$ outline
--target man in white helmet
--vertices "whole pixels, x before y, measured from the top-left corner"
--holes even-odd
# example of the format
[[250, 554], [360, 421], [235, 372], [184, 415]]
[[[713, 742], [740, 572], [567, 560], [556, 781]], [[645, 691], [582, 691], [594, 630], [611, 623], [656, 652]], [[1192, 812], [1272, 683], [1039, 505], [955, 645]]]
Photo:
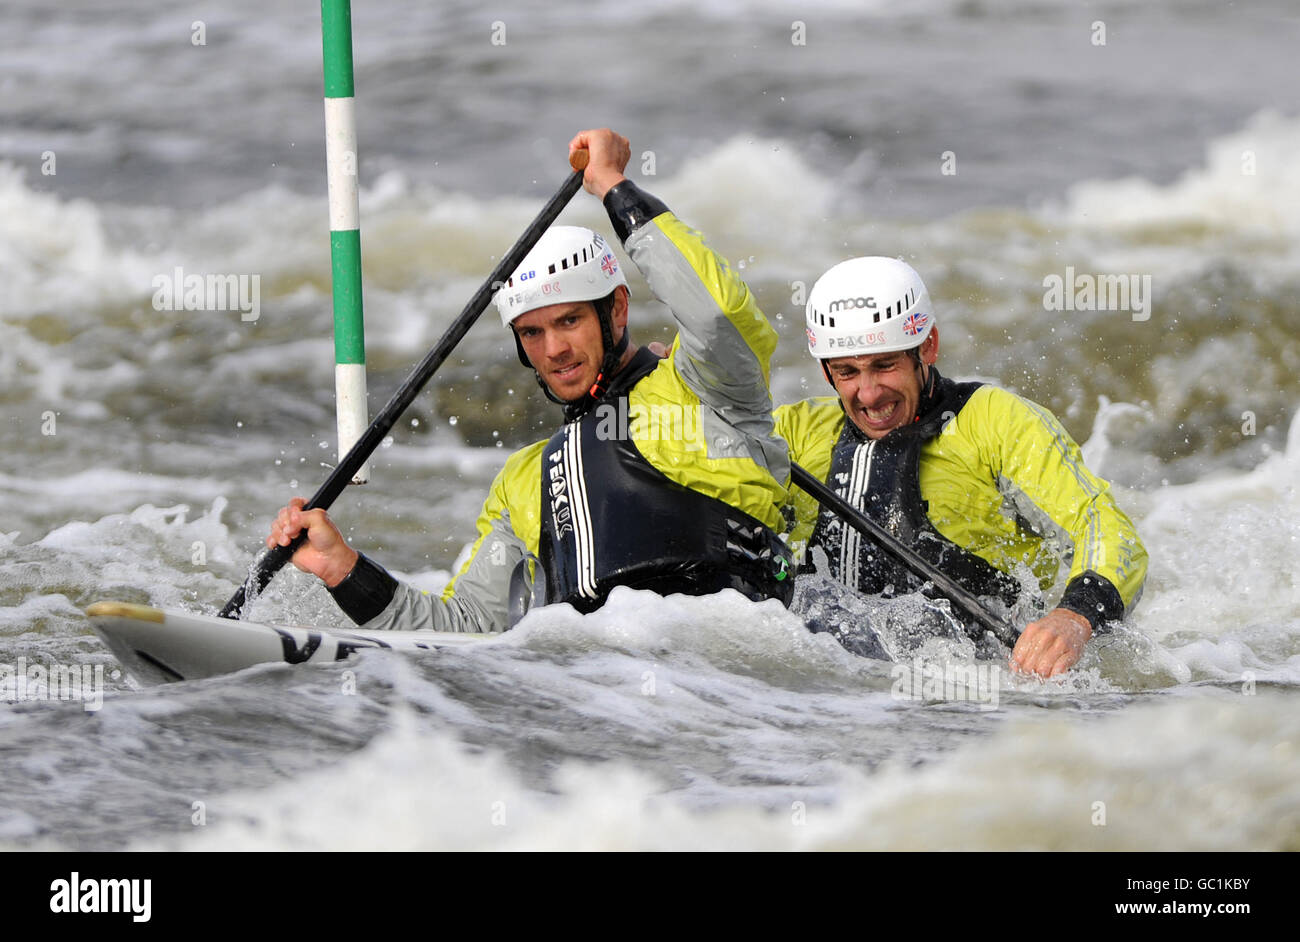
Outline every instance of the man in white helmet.
[[731, 587], [754, 600], [775, 597], [789, 603], [791, 554], [780, 537], [788, 464], [785, 443], [774, 434], [767, 376], [778, 336], [734, 271], [658, 201], [622, 176], [631, 151], [627, 140], [606, 129], [577, 134], [569, 148], [590, 151], [583, 186], [603, 201], [615, 230], [655, 293], [679, 321], [679, 337], [665, 358], [629, 342], [627, 282], [610, 247], [600, 235], [584, 228], [557, 226], [544, 235], [495, 297], [503, 324], [513, 332], [520, 360], [534, 371], [547, 396], [564, 405], [565, 425], [554, 436], [513, 453], [490, 488], [469, 559], [439, 598], [400, 583], [378, 565], [348, 546], [324, 510], [303, 512], [301, 497], [279, 511], [266, 545], [285, 545], [306, 526], [310, 539], [294, 554], [294, 564], [321, 577], [344, 612], [364, 627], [488, 632], [506, 630], [532, 601], [568, 602], [582, 611], [593, 610], [619, 585], [700, 595]]
[[[1025, 568], [1045, 591], [1053, 583], [1061, 555], [1070, 560], [1068, 583], [1056, 608], [1025, 626], [1011, 654], [1014, 669], [1052, 677], [1076, 664], [1091, 634], [1125, 615], [1138, 600], [1145, 576], [1147, 556], [1133, 524], [1114, 502], [1107, 483], [1089, 472], [1074, 441], [1047, 409], [989, 384], [951, 382], [937, 372], [939, 334], [928, 292], [915, 270], [897, 258], [867, 257], [844, 261], [823, 274], [810, 293], [805, 311], [808, 346], [838, 396], [808, 400], [776, 409], [777, 429], [790, 444], [790, 457], [978, 597], [997, 597], [1009, 606], [1017, 600]], [[801, 491], [791, 489], [799, 520], [791, 541], [823, 546], [833, 578], [864, 594], [894, 594], [918, 588], [923, 581], [873, 549], [871, 542]]]

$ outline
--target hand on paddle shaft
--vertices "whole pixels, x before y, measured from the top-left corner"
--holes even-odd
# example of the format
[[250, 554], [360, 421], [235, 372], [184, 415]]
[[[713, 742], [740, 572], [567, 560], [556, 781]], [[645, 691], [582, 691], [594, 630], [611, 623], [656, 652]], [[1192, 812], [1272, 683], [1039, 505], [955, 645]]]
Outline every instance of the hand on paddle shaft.
[[623, 172], [631, 156], [629, 140], [609, 129], [580, 131], [569, 143], [570, 161], [579, 152], [586, 150], [589, 154], [583, 181], [584, 188], [602, 201], [609, 189], [626, 179]]
[[[573, 170], [514, 245], [503, 257], [431, 351], [424, 357], [310, 500], [296, 509], [300, 512], [327, 509], [340, 494], [489, 304], [500, 285], [506, 281], [576, 193], [587, 181], [589, 188], [598, 184], [596, 180], [584, 181], [588, 152], [570, 146], [570, 163]], [[250, 591], [261, 591], [280, 568], [293, 557], [299, 543], [308, 539], [315, 540], [314, 526], [308, 520], [308, 530], [301, 529], [284, 544], [275, 537], [272, 549], [262, 557], [244, 585], [239, 588], [219, 613], [223, 617], [238, 619]], [[602, 147], [602, 164], [597, 176], [602, 186], [609, 178], [609, 155], [615, 145], [613, 132], [584, 132]], [[626, 149], [627, 140], [618, 138]]]
[[351, 572], [360, 555], [351, 548], [324, 509], [304, 510], [305, 498], [294, 497], [288, 506], [281, 509], [272, 523], [270, 535], [265, 540], [267, 548], [291, 546], [300, 533], [306, 531], [306, 538], [293, 554], [292, 561], [297, 569], [317, 576], [329, 587], [334, 588]]

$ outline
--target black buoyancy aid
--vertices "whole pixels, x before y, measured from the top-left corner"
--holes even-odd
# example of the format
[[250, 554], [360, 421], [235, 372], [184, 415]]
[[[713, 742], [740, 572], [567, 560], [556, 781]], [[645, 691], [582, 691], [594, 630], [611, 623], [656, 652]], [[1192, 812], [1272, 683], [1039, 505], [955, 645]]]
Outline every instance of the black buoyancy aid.
[[[920, 448], [942, 431], [944, 425], [962, 409], [981, 383], [956, 383], [941, 377], [932, 366], [917, 420], [876, 440], [867, 439], [848, 416], [834, 448], [827, 484], [923, 558], [977, 596], [993, 596], [1012, 606], [1020, 592], [1019, 582], [981, 558], [943, 537], [929, 520], [919, 484]], [[890, 597], [919, 589], [925, 581], [877, 549], [873, 540], [848, 525], [829, 509], [822, 508], [811, 542], [825, 549], [833, 578], [862, 593]]]
[[[584, 613], [599, 608], [614, 586], [623, 585], [660, 592], [702, 595], [733, 587], [751, 599], [778, 598], [788, 606], [793, 589], [793, 564], [787, 545], [760, 521], [735, 507], [671, 481], [638, 451], [626, 423], [609, 422], [609, 415], [628, 416], [627, 397], [633, 385], [658, 367], [660, 358], [643, 348], [617, 376], [597, 406], [566, 425], [547, 442], [542, 452], [541, 525], [539, 552], [548, 603], [568, 602]], [[609, 435], [610, 426], [618, 426], [619, 434]]]

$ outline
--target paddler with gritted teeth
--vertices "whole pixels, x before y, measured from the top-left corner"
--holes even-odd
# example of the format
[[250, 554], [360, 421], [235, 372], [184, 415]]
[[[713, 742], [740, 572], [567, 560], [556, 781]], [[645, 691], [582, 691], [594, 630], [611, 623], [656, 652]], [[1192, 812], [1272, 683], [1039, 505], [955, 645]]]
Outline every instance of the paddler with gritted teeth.
[[[789, 463], [785, 443], [774, 433], [768, 371], [778, 337], [742, 279], [661, 203], [622, 174], [631, 154], [628, 140], [606, 129], [578, 133], [569, 149], [590, 151], [582, 186], [602, 201], [615, 231], [655, 295], [674, 313], [679, 335], [665, 358], [630, 342], [628, 286], [615, 254], [602, 236], [584, 227], [551, 227], [494, 297], [504, 326], [512, 331], [520, 361], [533, 370], [546, 395], [563, 406], [565, 423], [558, 433], [513, 453], [490, 487], [470, 557], [439, 598], [398, 582], [378, 564], [350, 547], [324, 510], [304, 511], [297, 497], [274, 520], [266, 544], [285, 546], [306, 527], [309, 537], [292, 559], [297, 568], [320, 576], [343, 611], [364, 628], [486, 632], [506, 630], [533, 603], [569, 602], [581, 611], [594, 610], [619, 585], [671, 593], [706, 594], [730, 588], [753, 600], [791, 598], [791, 557], [781, 537]], [[645, 414], [656, 408], [677, 410], [702, 437], [653, 435], [643, 422], [623, 434], [610, 434], [609, 415]]]
[[[863, 256], [836, 264], [815, 283], [806, 303], [807, 347], [837, 395], [778, 407], [775, 413], [777, 430], [790, 444], [790, 457], [976, 597], [997, 598], [1010, 608], [1021, 596], [1021, 581], [1012, 575], [1026, 567], [1041, 591], [1053, 584], [1061, 555], [1070, 563], [1067, 584], [1055, 608], [1026, 624], [1011, 652], [1012, 669], [1053, 677], [1078, 662], [1090, 637], [1129, 612], [1141, 596], [1148, 556], [1131, 520], [1117, 506], [1106, 483], [1086, 469], [1078, 446], [1048, 409], [990, 384], [952, 382], [938, 372], [939, 335], [935, 311], [920, 276], [905, 261]], [[790, 542], [824, 548], [830, 577], [865, 595], [895, 594], [920, 588], [924, 582], [802, 491], [791, 488], [798, 521]]]

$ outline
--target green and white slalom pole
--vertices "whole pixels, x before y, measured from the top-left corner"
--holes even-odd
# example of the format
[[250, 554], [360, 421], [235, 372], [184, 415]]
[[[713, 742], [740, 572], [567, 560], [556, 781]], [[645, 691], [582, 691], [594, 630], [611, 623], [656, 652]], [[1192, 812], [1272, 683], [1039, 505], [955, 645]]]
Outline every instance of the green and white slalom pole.
[[[339, 460], [348, 453], [368, 426], [360, 245], [356, 131], [350, 0], [321, 0], [323, 53], [324, 97], [336, 371], [336, 410]], [[353, 475], [352, 484], [366, 483], [369, 479], [368, 461]]]

